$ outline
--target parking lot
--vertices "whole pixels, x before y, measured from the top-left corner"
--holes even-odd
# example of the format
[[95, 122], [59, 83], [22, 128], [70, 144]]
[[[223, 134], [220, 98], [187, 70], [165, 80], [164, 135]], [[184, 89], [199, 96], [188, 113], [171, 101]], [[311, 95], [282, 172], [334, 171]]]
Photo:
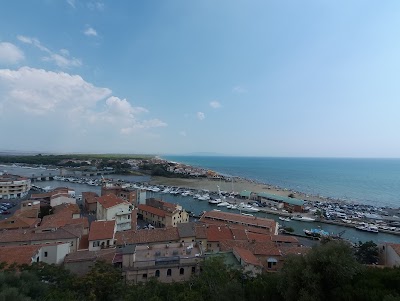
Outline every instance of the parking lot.
[[2, 220], [8, 218], [8, 217], [13, 215], [14, 213], [19, 207], [16, 202], [15, 200], [0, 200], [0, 220]]

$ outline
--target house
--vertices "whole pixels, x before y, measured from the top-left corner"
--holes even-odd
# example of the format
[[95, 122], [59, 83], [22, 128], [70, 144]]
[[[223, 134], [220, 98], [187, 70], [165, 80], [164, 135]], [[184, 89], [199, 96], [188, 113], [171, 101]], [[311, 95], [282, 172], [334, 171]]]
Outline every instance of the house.
[[70, 252], [76, 251], [79, 244], [84, 231], [84, 226], [81, 224], [69, 224], [71, 225], [66, 225], [57, 229], [45, 229], [43, 228], [27, 229], [9, 230], [0, 232], [0, 246], [23, 245], [37, 245], [59, 243], [68, 243], [70, 246]]
[[49, 192], [36, 194], [36, 193], [31, 195], [30, 200], [33, 201], [41, 201], [40, 205], [43, 206], [55, 206], [59, 205], [63, 203], [76, 203], [75, 196], [75, 192], [73, 189], [66, 187], [58, 187], [53, 190]]
[[85, 210], [88, 212], [94, 212], [94, 214], [97, 210], [97, 198], [99, 197], [97, 193], [93, 192], [82, 192], [82, 201], [84, 205]]
[[89, 251], [96, 251], [101, 249], [113, 247], [115, 244], [115, 240], [116, 224], [115, 220], [106, 221], [105, 219], [101, 221], [95, 221], [91, 223], [88, 240], [89, 242]]
[[154, 226], [159, 227], [176, 227], [180, 223], [185, 223], [189, 221], [189, 216], [187, 212], [179, 205], [173, 204], [151, 198], [146, 200], [146, 205], [142, 204], [138, 204], [138, 217], [150, 223]]
[[114, 195], [110, 194], [111, 195], [105, 195], [97, 198], [97, 215], [96, 213], [97, 220], [116, 220], [117, 231], [129, 230], [133, 227], [136, 228], [136, 213], [133, 209], [133, 205], [129, 203]]
[[64, 264], [65, 268], [75, 274], [80, 276], [84, 275], [89, 272], [91, 268], [95, 265], [96, 261], [103, 261], [109, 264], [113, 264], [113, 262], [116, 252], [116, 248], [107, 248], [96, 251], [92, 251], [86, 250], [74, 252], [67, 255], [64, 260]]
[[106, 183], [102, 185], [101, 190], [101, 196], [103, 196], [112, 194], [135, 206], [137, 206], [138, 200], [138, 196], [137, 189], [133, 189], [127, 186], [107, 183]]
[[164, 244], [143, 245], [132, 245], [126, 246], [119, 250], [121, 255], [120, 260], [125, 281], [134, 283], [145, 282], [153, 277], [157, 278], [160, 282], [169, 283], [189, 280], [192, 275], [198, 273], [200, 268], [199, 265], [202, 260], [202, 250], [200, 245], [195, 243], [190, 244], [180, 243], [170, 243]]
[[250, 251], [249, 250], [237, 247], [233, 247], [233, 254], [242, 266], [244, 273], [248, 273], [253, 276], [254, 276], [258, 275], [262, 273], [262, 267], [263, 267], [259, 259]]
[[17, 210], [14, 214], [14, 215], [8, 218], [9, 219], [0, 220], [0, 230], [6, 230], [25, 229], [34, 228], [38, 226], [40, 222], [40, 218], [34, 217], [27, 217], [26, 214], [28, 213], [28, 215], [33, 212], [27, 212], [27, 211], [22, 212], [21, 210]]
[[76, 199], [71, 197], [71, 195], [66, 192], [60, 192], [56, 191], [50, 195], [50, 206], [53, 207], [63, 204], [76, 204]]

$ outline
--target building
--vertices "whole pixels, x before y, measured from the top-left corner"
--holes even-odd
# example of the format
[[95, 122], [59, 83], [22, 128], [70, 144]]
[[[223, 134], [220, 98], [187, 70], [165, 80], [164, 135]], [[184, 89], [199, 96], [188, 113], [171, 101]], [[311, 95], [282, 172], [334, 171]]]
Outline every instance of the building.
[[5, 199], [22, 198], [26, 196], [31, 188], [31, 180], [27, 178], [15, 175], [0, 173], [0, 199]]
[[388, 267], [400, 267], [400, 244], [392, 243], [385, 243], [380, 246], [380, 253], [381, 261], [382, 259], [384, 265]]
[[97, 212], [96, 216], [97, 220], [116, 220], [117, 231], [129, 230], [133, 227], [135, 230], [136, 226], [136, 212], [133, 208], [132, 204], [114, 195], [110, 194], [111, 195], [105, 195], [97, 198]]
[[99, 197], [97, 193], [93, 192], [82, 192], [82, 201], [84, 205], [86, 212], [96, 213], [97, 211], [97, 198]]
[[278, 208], [284, 208], [291, 212], [303, 212], [304, 210], [304, 200], [288, 197], [262, 192], [255, 194], [257, 195], [256, 199], [261, 202], [264, 203], [270, 204], [275, 206]]
[[274, 235], [278, 235], [278, 226], [276, 221], [269, 219], [262, 218], [253, 216], [249, 216], [219, 211], [210, 211], [204, 213], [200, 219], [201, 222], [210, 224], [222, 224], [220, 223], [226, 224], [226, 223], [230, 224], [243, 225], [247, 227], [253, 231], [257, 231], [258, 230], [264, 233], [268, 233]]
[[132, 283], [145, 282], [154, 276], [160, 281], [166, 283], [185, 281], [189, 280], [192, 275], [198, 273], [200, 268], [199, 265], [202, 260], [202, 251], [201, 246], [195, 243], [191, 244], [179, 243], [170, 243], [172, 244], [134, 245], [126, 246], [119, 250], [120, 254], [120, 262], [125, 280]]
[[69, 254], [65, 257], [64, 264], [65, 268], [75, 274], [82, 276], [89, 272], [91, 268], [95, 265], [96, 261], [103, 261], [109, 264], [113, 264], [114, 256], [115, 258], [116, 248], [107, 248], [96, 251], [92, 251], [86, 250], [74, 252]]
[[127, 185], [119, 185], [107, 183], [106, 183], [102, 185], [101, 192], [101, 196], [103, 196], [111, 194], [116, 196], [134, 205], [135, 206], [137, 206], [138, 197], [137, 190], [131, 188]]
[[63, 203], [76, 203], [75, 196], [75, 192], [73, 189], [66, 187], [58, 187], [53, 190], [45, 193], [32, 194], [30, 197], [31, 202], [32, 201], [40, 201], [40, 205], [43, 206], [55, 206], [59, 205]]
[[102, 220], [104, 221], [95, 221], [91, 223], [88, 240], [89, 242], [89, 251], [97, 251], [101, 249], [107, 248], [114, 247], [115, 243], [116, 222], [113, 220], [108, 221]]
[[175, 227], [168, 228], [157, 228], [149, 230], [145, 229], [139, 230], [131, 230], [127, 231], [117, 232], [115, 236], [117, 246], [122, 247], [128, 245], [144, 244], [165, 243], [174, 243], [180, 242], [181, 239], [179, 235], [178, 229]]
[[189, 220], [189, 216], [187, 212], [180, 206], [176, 204], [172, 204], [151, 198], [146, 200], [146, 205], [142, 204], [138, 204], [138, 217], [142, 219], [156, 227], [176, 227], [180, 223], [187, 223]]
[[42, 229], [38, 228], [32, 229], [27, 229], [9, 230], [0, 232], [0, 246], [25, 245], [39, 245], [59, 243], [69, 243], [71, 252], [76, 251], [79, 245], [82, 236], [84, 232], [84, 226], [81, 224], [74, 224], [72, 225], [68, 225], [59, 228], [55, 230], [51, 229]]
[[237, 247], [233, 247], [233, 254], [242, 266], [243, 270], [244, 273], [248, 273], [253, 276], [254, 276], [258, 275], [262, 273], [262, 267], [263, 267], [259, 259], [250, 251], [249, 250]]

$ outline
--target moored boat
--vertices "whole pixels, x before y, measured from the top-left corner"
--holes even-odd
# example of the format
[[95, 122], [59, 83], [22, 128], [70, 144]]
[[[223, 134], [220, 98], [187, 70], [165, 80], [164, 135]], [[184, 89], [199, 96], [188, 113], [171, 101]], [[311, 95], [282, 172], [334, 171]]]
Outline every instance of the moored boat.
[[294, 216], [290, 219], [298, 221], [310, 222], [314, 222], [315, 220], [314, 218], [298, 215], [296, 216]]
[[291, 221], [289, 217], [279, 217], [278, 219], [282, 221], [288, 222]]

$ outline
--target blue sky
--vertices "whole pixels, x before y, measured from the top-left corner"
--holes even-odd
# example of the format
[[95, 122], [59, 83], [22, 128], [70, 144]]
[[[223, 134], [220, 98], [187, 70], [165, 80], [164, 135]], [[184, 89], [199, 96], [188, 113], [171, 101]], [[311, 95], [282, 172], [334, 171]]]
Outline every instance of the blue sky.
[[400, 157], [400, 98], [399, 74], [400, 70], [400, 1], [267, 1], [203, 0], [139, 1], [49, 0], [27, 1], [14, 0], [3, 4], [0, 13], [0, 127], [2, 134], [0, 149], [59, 152], [136, 153], [181, 154], [197, 152], [209, 152], [232, 155], [331, 157]]

